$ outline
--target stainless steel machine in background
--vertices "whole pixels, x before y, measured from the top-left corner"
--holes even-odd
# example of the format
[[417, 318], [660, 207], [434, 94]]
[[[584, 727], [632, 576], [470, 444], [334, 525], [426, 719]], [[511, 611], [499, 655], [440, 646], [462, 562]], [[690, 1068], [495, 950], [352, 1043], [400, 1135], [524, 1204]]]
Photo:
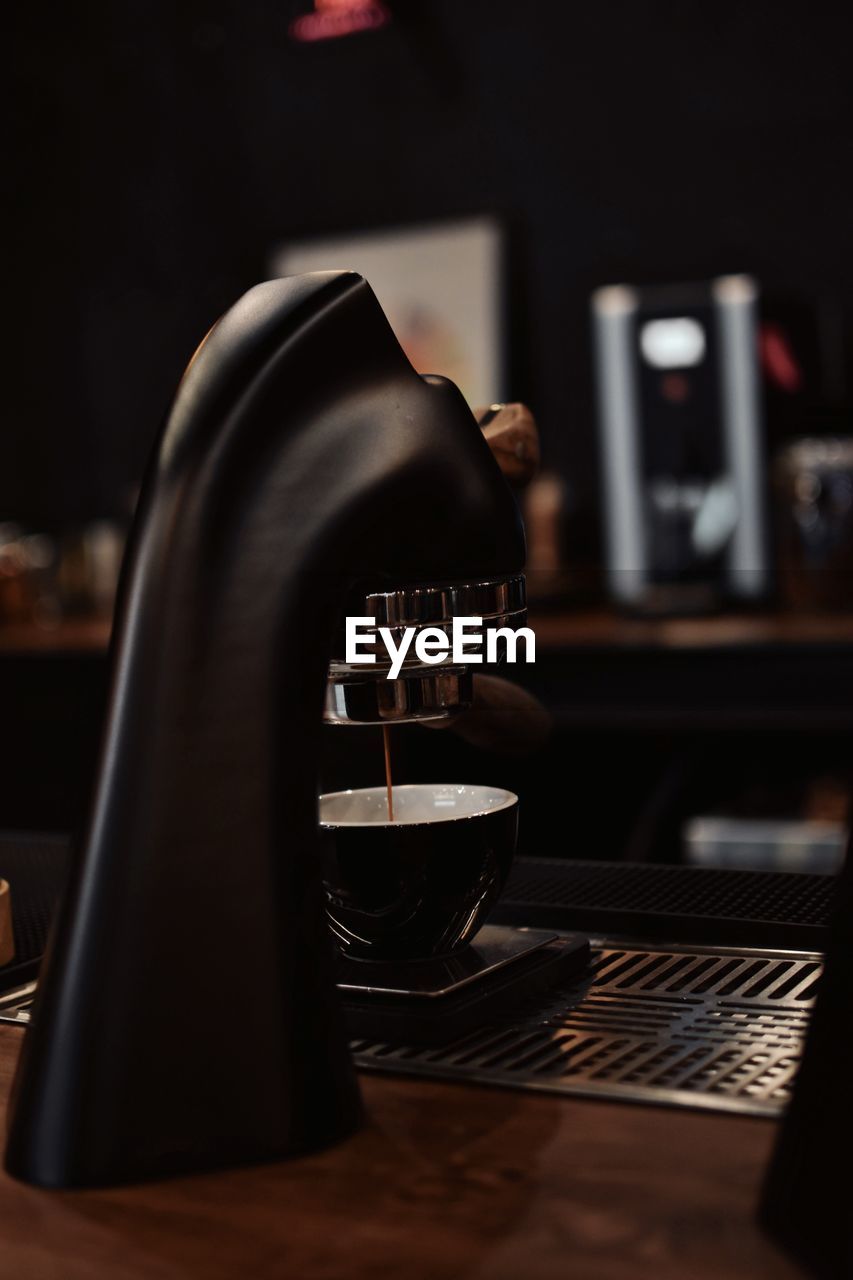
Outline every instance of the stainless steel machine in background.
[[705, 283], [654, 289], [617, 285], [598, 289], [591, 298], [600, 425], [608, 587], [614, 601], [628, 606], [675, 611], [712, 607], [728, 600], [754, 601], [765, 595], [770, 585], [757, 327], [758, 286], [749, 276], [724, 276]]

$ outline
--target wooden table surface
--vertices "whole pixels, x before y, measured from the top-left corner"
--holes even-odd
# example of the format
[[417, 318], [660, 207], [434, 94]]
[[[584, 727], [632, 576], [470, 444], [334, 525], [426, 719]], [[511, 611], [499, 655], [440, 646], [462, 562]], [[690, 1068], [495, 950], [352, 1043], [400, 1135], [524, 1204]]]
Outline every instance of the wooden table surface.
[[[200, 1277], [216, 1280], [334, 1280], [353, 1276], [381, 1280], [431, 1280], [456, 1276], [472, 1280], [790, 1280], [802, 1274], [757, 1231], [751, 1212], [775, 1131], [768, 1121], [392, 1078], [361, 1077], [370, 1120], [360, 1134], [334, 1149], [302, 1160], [127, 1188], [72, 1193], [38, 1191], [0, 1175], [0, 1277], [4, 1280], [179, 1280]], [[0, 1097], [5, 1101], [22, 1030], [0, 1026]]]

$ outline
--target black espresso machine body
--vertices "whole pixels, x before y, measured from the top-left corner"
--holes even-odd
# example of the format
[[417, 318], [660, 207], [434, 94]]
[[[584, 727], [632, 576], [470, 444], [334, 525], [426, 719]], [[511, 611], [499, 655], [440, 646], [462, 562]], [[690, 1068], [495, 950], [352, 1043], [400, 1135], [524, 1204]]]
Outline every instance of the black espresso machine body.
[[[294, 1154], [337, 1140], [357, 1126], [361, 1107], [334, 984], [318, 852], [316, 801], [319, 740], [333, 634], [355, 583], [375, 589], [498, 578], [522, 570], [525, 544], [514, 499], [464, 399], [450, 382], [419, 377], [408, 363], [367, 283], [353, 272], [330, 272], [267, 282], [249, 291], [213, 328], [188, 366], [152, 459], [128, 549], [114, 631], [111, 696], [92, 810], [49, 945], [15, 1083], [5, 1164], [15, 1176], [47, 1187], [105, 1184]], [[225, 1029], [222, 1009], [240, 1009], [239, 1027]]]

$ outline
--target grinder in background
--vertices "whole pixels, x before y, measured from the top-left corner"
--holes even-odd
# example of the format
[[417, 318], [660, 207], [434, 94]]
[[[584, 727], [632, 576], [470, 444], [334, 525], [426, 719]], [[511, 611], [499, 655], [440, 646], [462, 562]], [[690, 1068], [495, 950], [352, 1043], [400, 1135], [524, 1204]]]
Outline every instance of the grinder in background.
[[703, 284], [647, 289], [620, 285], [598, 289], [592, 299], [609, 591], [616, 603], [652, 611], [679, 611], [709, 608], [728, 601], [757, 601], [767, 594], [769, 583], [757, 330], [757, 286], [748, 276], [727, 276]]

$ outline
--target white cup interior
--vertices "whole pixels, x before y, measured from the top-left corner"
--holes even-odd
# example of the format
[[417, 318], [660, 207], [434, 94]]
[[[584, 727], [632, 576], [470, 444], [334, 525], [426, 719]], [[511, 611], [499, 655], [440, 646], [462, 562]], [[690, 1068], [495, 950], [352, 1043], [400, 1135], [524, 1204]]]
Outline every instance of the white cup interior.
[[[480, 785], [456, 784], [409, 784], [393, 787], [394, 825], [437, 823], [479, 817], [517, 804], [517, 795], [504, 789]], [[323, 794], [319, 798], [320, 825], [329, 826], [374, 826], [389, 825], [387, 794], [385, 786]]]

